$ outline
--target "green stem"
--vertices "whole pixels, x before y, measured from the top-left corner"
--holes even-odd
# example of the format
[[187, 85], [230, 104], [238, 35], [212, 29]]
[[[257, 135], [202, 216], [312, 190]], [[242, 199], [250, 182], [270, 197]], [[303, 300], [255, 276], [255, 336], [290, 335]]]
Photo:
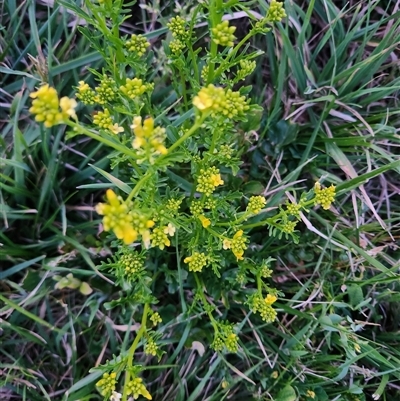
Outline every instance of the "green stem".
[[127, 199], [126, 198], [126, 202], [128, 202], [136, 195], [137, 195], [144, 183], [150, 178], [152, 174], [152, 170], [150, 170], [139, 180], [131, 191]]
[[[175, 149], [178, 147], [186, 140], [199, 128], [200, 128], [205, 119], [208, 115], [207, 113], [203, 113], [201, 116], [189, 130], [170, 147], [168, 149], [168, 154], [169, 154]], [[156, 164], [166, 156], [167, 155], [161, 155], [156, 161], [155, 165]]]
[[[192, 61], [193, 70], [195, 79], [199, 81], [200, 80], [198, 66], [198, 60], [195, 53], [193, 49], [193, 41], [189, 39], [189, 43], [187, 43], [189, 51], [190, 56]], [[200, 10], [203, 7], [202, 4], [199, 4], [194, 11], [191, 19], [189, 37], [192, 38], [194, 26], [196, 21], [197, 15]]]
[[184, 111], [186, 112], [188, 108], [188, 104], [186, 88], [186, 80], [183, 74], [182, 70], [180, 70], [180, 74], [182, 90], [182, 94], [184, 102]]
[[206, 227], [206, 230], [212, 234], [214, 236], [220, 239], [224, 240], [227, 237], [225, 237], [212, 229], [208, 227]]
[[214, 73], [214, 79], [221, 75], [224, 70], [231, 59], [235, 56], [238, 51], [253, 35], [255, 34], [250, 31], [233, 49], [227, 56], [223, 63], [219, 67]]
[[214, 128], [213, 136], [212, 137], [212, 141], [209, 151], [210, 154], [213, 154], [215, 147], [216, 142], [218, 134], [218, 129]]
[[[210, 0], [209, 13], [209, 20], [210, 32], [217, 25], [221, 22], [222, 18], [223, 4], [223, 0]], [[214, 60], [217, 55], [218, 46], [211, 38], [210, 57], [211, 61], [208, 67], [209, 69], [208, 73], [207, 84], [210, 84], [215, 78], [214, 73], [215, 65]]]
[[215, 330], [216, 329], [217, 331], [217, 327], [216, 322], [212, 314], [209, 309], [210, 304], [207, 301], [205, 297], [203, 287], [204, 287], [203, 284], [200, 279], [196, 273], [194, 273], [194, 276], [196, 281], [198, 292], [199, 293], [203, 303], [205, 307], [205, 311], [209, 317], [211, 323]]
[[109, 139], [103, 137], [96, 133], [89, 130], [75, 122], [70, 120], [65, 123], [73, 128], [75, 132], [78, 132], [107, 145], [120, 152], [137, 160], [137, 154], [125, 146], [119, 143], [117, 143]]
[[133, 366], [133, 362], [134, 354], [139, 343], [141, 339], [146, 331], [146, 326], [149, 308], [149, 304], [145, 303], [144, 307], [141, 324], [140, 328], [128, 352], [128, 356], [125, 374], [125, 380], [123, 394], [122, 401], [126, 401], [128, 395], [127, 393], [128, 389], [127, 385], [130, 381], [131, 374], [131, 370]]

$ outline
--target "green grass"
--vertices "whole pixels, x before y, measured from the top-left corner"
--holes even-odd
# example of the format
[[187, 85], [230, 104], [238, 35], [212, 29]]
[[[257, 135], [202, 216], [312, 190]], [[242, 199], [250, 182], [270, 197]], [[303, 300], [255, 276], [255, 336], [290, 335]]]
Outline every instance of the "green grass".
[[[269, 326], [247, 313], [242, 303], [250, 282], [241, 294], [228, 294], [224, 302], [230, 302], [229, 315], [221, 301], [216, 306], [223, 317], [240, 324], [241, 351], [236, 355], [216, 355], [210, 349], [211, 333], [201, 315], [189, 321], [183, 312], [190, 306], [178, 296], [176, 277], [157, 291], [164, 323], [161, 329], [165, 353], [160, 363], [141, 355], [148, 387], [155, 400], [305, 400], [307, 391], [312, 389], [320, 400], [370, 400], [378, 393], [381, 400], [394, 401], [400, 398], [400, 278], [400, 197], [399, 74], [400, 12], [393, 12], [395, 1], [311, 1], [286, 2], [287, 20], [276, 28], [275, 35], [269, 34], [251, 45], [266, 51], [253, 78], [253, 96], [266, 107], [257, 139], [245, 157], [239, 180], [258, 181], [265, 189], [270, 208], [277, 205], [291, 188], [303, 189], [319, 178], [337, 185], [338, 195], [333, 211], [312, 210], [304, 216], [298, 245], [268, 237], [262, 229], [252, 230], [252, 243], [263, 244], [254, 250], [264, 257], [274, 256], [274, 285], [284, 293], [278, 304], [278, 322]], [[105, 309], [105, 304], [118, 297], [118, 292], [96, 268], [110, 250], [101, 248], [93, 206], [103, 193], [103, 171], [110, 171], [107, 147], [79, 137], [68, 140], [61, 125], [47, 131], [32, 121], [29, 111], [29, 95], [44, 73], [62, 95], [72, 95], [74, 85], [87, 75], [86, 67], [101, 68], [100, 60], [77, 29], [68, 25], [75, 16], [33, 1], [21, 3], [8, 0], [1, 6], [0, 57], [0, 129], [0, 294], [0, 398], [6, 400], [100, 400], [93, 386], [99, 374], [89, 370], [129, 347], [135, 325], [132, 308]], [[54, 290], [53, 275], [71, 273], [90, 283], [95, 292], [86, 297], [74, 290]], [[174, 94], [167, 77], [158, 72], [155, 78], [165, 85], [165, 93]], [[148, 33], [159, 47], [163, 28], [157, 25], [157, 31]], [[151, 20], [152, 15], [143, 10], [134, 18]], [[217, 286], [206, 290], [215, 299], [220, 299]], [[172, 6], [166, 4], [161, 20], [165, 23]], [[260, 12], [264, 13], [268, 3], [260, 2]], [[141, 21], [135, 21], [135, 28], [142, 29]]]

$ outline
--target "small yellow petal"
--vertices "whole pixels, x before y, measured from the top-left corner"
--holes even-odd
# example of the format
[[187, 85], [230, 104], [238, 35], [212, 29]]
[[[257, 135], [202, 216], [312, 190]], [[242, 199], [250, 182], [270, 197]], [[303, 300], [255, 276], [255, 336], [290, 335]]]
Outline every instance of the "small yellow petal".
[[272, 305], [277, 299], [277, 297], [273, 295], [270, 294], [269, 293], [265, 299], [265, 303], [269, 305]]

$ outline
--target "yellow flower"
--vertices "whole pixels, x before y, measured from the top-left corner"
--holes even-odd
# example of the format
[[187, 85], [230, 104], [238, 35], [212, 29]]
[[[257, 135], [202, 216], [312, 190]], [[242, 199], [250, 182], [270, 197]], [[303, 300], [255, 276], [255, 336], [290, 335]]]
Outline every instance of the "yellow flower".
[[142, 234], [142, 238], [144, 245], [145, 249], [149, 249], [151, 241], [151, 234], [149, 230], [145, 230]]
[[212, 39], [216, 44], [229, 47], [233, 47], [234, 45], [234, 40], [237, 38], [232, 34], [235, 32], [236, 28], [235, 26], [229, 26], [229, 22], [228, 20], [224, 20], [219, 24], [212, 29]]
[[111, 374], [107, 373], [104, 373], [102, 377], [96, 384], [96, 386], [100, 388], [100, 391], [101, 395], [105, 396], [111, 393], [116, 390], [115, 389], [117, 381], [116, 378], [116, 374], [117, 373], [113, 372]]
[[251, 198], [250, 196], [249, 202], [247, 206], [247, 211], [253, 214], [258, 214], [266, 204], [266, 199], [262, 196], [252, 196]]
[[272, 305], [275, 301], [276, 303], [277, 297], [275, 296], [270, 294], [269, 293], [265, 299], [265, 303], [268, 305]]
[[132, 394], [134, 399], [136, 400], [141, 395], [147, 399], [152, 401], [152, 397], [148, 391], [143, 383], [141, 378], [136, 377], [131, 380], [126, 386], [127, 386], [127, 394], [130, 395]]
[[142, 117], [138, 116], [133, 119], [133, 122], [131, 128], [135, 136], [132, 142], [132, 147], [140, 152], [137, 153], [145, 156], [143, 160], [138, 160], [138, 164], [147, 158], [153, 163], [153, 156], [157, 154], [164, 155], [168, 153], [167, 149], [164, 145], [165, 137], [166, 139], [165, 129], [160, 127], [154, 127], [154, 118], [148, 118], [142, 121]]
[[71, 117], [76, 118], [75, 110], [74, 110], [77, 104], [75, 100], [64, 96], [60, 101], [57, 92], [55, 88], [51, 87], [47, 84], [43, 84], [37, 91], [30, 94], [30, 97], [33, 99], [31, 108], [28, 110], [35, 115], [35, 120], [44, 123], [45, 127], [51, 127], [55, 125], [63, 123]]
[[113, 231], [117, 238], [123, 240], [125, 244], [129, 244], [133, 242], [138, 238], [139, 234], [142, 236], [145, 246], [149, 245], [150, 241], [150, 233], [149, 228], [154, 227], [154, 222], [150, 220], [144, 215], [137, 212], [129, 211], [128, 205], [117, 196], [113, 190], [108, 189], [106, 193], [107, 204], [101, 203], [96, 206], [97, 213], [104, 216], [103, 221], [104, 231]]
[[201, 222], [203, 227], [206, 228], [210, 226], [211, 222], [210, 220], [203, 215], [200, 215], [198, 216]]
[[197, 182], [196, 190], [200, 192], [205, 194], [206, 196], [210, 196], [215, 190], [217, 186], [221, 185], [224, 183], [221, 177], [218, 169], [214, 166], [206, 169], [201, 169], [198, 177]]
[[230, 119], [236, 119], [244, 114], [250, 107], [248, 104], [248, 100], [238, 92], [235, 92], [230, 89], [225, 91], [222, 87], [216, 87], [210, 83], [207, 87], [203, 87], [193, 99], [192, 104], [201, 112], [207, 112], [207, 114], [216, 115], [222, 115]]
[[311, 390], [307, 390], [306, 396], [310, 398], [314, 399], [316, 394], [315, 393], [315, 392]]
[[216, 87], [212, 84], [208, 85], [208, 86], [201, 89], [198, 94], [194, 97], [192, 102], [195, 107], [201, 111], [204, 111], [208, 109], [214, 109], [219, 107], [219, 103], [224, 100], [225, 96], [224, 90], [220, 87]]
[[335, 186], [333, 185], [327, 188], [322, 188], [320, 183], [316, 181], [314, 188], [315, 196], [315, 200], [314, 198], [315, 205], [322, 204], [320, 205], [324, 208], [322, 209], [328, 210], [335, 199]]
[[114, 134], [118, 134], [119, 133], [124, 132], [124, 128], [120, 126], [116, 123], [112, 124], [114, 125], [111, 125], [108, 127], [110, 131]]
[[189, 264], [189, 271], [197, 272], [201, 272], [203, 267], [207, 265], [207, 256], [203, 253], [196, 252], [191, 255], [192, 256], [186, 257], [183, 262]]
[[71, 117], [75, 119], [77, 119], [76, 112], [75, 114], [75, 109], [77, 106], [77, 102], [73, 99], [71, 99], [67, 97], [62, 97], [60, 100], [60, 107], [62, 111], [66, 118]]
[[215, 186], [223, 185], [224, 183], [224, 182], [221, 178], [220, 174], [219, 173], [217, 174], [212, 174], [211, 176], [211, 180], [214, 186], [217, 187]]
[[246, 243], [246, 239], [243, 235], [243, 230], [240, 230], [236, 232], [236, 233], [233, 237], [231, 244], [231, 249], [234, 255], [236, 256], [237, 260], [243, 260], [244, 258], [243, 259], [244, 250], [247, 248]]
[[151, 237], [152, 243], [151, 241], [151, 246], [154, 247], [158, 246], [161, 250], [163, 250], [165, 246], [170, 246], [170, 241], [165, 232], [165, 228], [163, 227], [158, 227], [154, 229], [152, 235], [151, 233]]
[[227, 250], [231, 248], [231, 240], [228, 239], [224, 239], [223, 244], [223, 249]]
[[170, 236], [174, 236], [176, 230], [175, 226], [173, 226], [170, 222], [164, 229], [164, 233], [170, 235]]

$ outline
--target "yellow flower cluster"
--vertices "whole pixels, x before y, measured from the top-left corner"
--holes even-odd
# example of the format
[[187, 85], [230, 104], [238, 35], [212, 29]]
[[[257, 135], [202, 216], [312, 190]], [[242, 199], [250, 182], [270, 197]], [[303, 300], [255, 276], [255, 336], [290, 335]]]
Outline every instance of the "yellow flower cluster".
[[143, 383], [143, 379], [137, 377], [133, 379], [126, 385], [127, 387], [127, 393], [128, 395], [132, 395], [135, 400], [139, 398], [140, 394], [144, 397], [149, 400], [153, 400], [151, 395], [148, 391]]
[[169, 47], [171, 51], [174, 55], [179, 56], [184, 48], [186, 47], [185, 43], [183, 42], [179, 39], [174, 39], [169, 43]]
[[230, 119], [235, 119], [243, 115], [249, 108], [245, 96], [241, 96], [240, 92], [236, 92], [229, 89], [226, 91], [221, 87], [215, 87], [212, 83], [206, 87], [203, 87], [193, 99], [193, 105], [201, 112], [209, 113], [215, 116], [220, 115], [224, 116]]
[[225, 184], [221, 177], [219, 171], [215, 166], [205, 169], [201, 169], [197, 182], [196, 191], [203, 193], [207, 196], [210, 196], [215, 190], [217, 186]]
[[236, 28], [235, 26], [229, 26], [229, 22], [228, 20], [224, 20], [219, 24], [217, 25], [211, 30], [212, 34], [212, 40], [218, 45], [229, 47], [233, 47], [234, 45], [234, 41], [236, 38], [233, 33], [235, 32]]
[[160, 323], [162, 323], [162, 319], [159, 313], [157, 312], [153, 312], [150, 318], [151, 322], [152, 322], [153, 326], [155, 326]]
[[213, 342], [211, 346], [215, 351], [222, 351], [224, 347], [230, 352], [236, 353], [238, 350], [238, 336], [233, 332], [233, 328], [231, 324], [226, 324], [220, 323], [222, 324], [218, 324], [218, 331], [216, 331]]
[[146, 246], [148, 246], [150, 239], [150, 232], [149, 228], [153, 227], [155, 223], [143, 215], [134, 212], [130, 212], [127, 204], [119, 199], [113, 190], [109, 189], [106, 193], [107, 204], [100, 203], [95, 207], [98, 214], [103, 215], [103, 225], [105, 231], [113, 231], [118, 239], [123, 240], [125, 244], [129, 244], [133, 242], [141, 235]]
[[320, 182], [316, 182], [314, 187], [315, 197], [315, 205], [321, 204], [320, 205], [324, 208], [322, 209], [328, 210], [335, 199], [335, 186], [333, 185], [327, 188], [322, 189]]
[[86, 105], [92, 105], [96, 103], [96, 95], [93, 89], [91, 89], [89, 85], [83, 81], [78, 82], [79, 86], [77, 87], [78, 93], [77, 91], [76, 97]]
[[130, 252], [121, 256], [119, 260], [119, 263], [123, 266], [126, 276], [130, 277], [134, 276], [144, 269], [144, 264], [143, 257], [142, 257], [136, 252]]
[[275, 0], [271, 0], [270, 5], [266, 18], [269, 22], [279, 22], [284, 18], [287, 16], [285, 11], [283, 7], [283, 2], [279, 2]]
[[143, 154], [144, 158], [138, 161], [140, 163], [147, 159], [152, 163], [154, 162], [153, 157], [160, 154], [164, 155], [168, 153], [164, 143], [166, 137], [164, 128], [154, 126], [154, 122], [153, 118], [146, 118], [142, 124], [142, 117], [135, 117], [131, 126], [134, 133], [135, 137], [132, 143], [132, 147], [137, 150], [141, 150], [140, 154]]
[[103, 129], [111, 131], [113, 134], [117, 134], [123, 132], [124, 128], [120, 126], [116, 123], [113, 124], [113, 120], [110, 114], [110, 111], [106, 108], [105, 107], [104, 111], [99, 111], [94, 115], [93, 119], [93, 123]]
[[262, 196], [252, 196], [251, 198], [250, 196], [249, 202], [247, 206], [247, 212], [254, 214], [258, 214], [266, 204], [266, 199]]
[[228, 335], [225, 342], [225, 345], [228, 351], [231, 352], [236, 353], [238, 350], [238, 336], [234, 333], [232, 333]]
[[125, 47], [128, 51], [137, 53], [139, 57], [143, 56], [146, 51], [147, 48], [150, 44], [146, 38], [142, 35], [138, 35], [132, 34], [130, 39], [125, 42]]
[[105, 129], [112, 125], [113, 120], [110, 114], [110, 111], [106, 108], [105, 107], [104, 111], [99, 111], [94, 115], [93, 119], [93, 123], [99, 127]]
[[67, 97], [63, 97], [59, 99], [56, 89], [44, 83], [37, 91], [30, 94], [30, 97], [33, 99], [31, 108], [28, 110], [35, 115], [35, 120], [44, 123], [45, 127], [50, 127], [67, 121], [71, 117], [75, 119], [77, 118], [75, 111], [77, 104], [75, 100]]
[[219, 155], [228, 160], [232, 159], [232, 156], [234, 152], [234, 149], [228, 145], [221, 145], [221, 146], [218, 152]]
[[201, 202], [199, 201], [192, 201], [190, 207], [190, 211], [192, 214], [192, 215], [197, 217], [203, 213], [203, 206]]
[[166, 204], [166, 209], [171, 213], [174, 215], [178, 213], [180, 206], [182, 202], [182, 199], [178, 199], [172, 198], [168, 200]]
[[135, 98], [140, 96], [146, 92], [153, 90], [154, 86], [154, 84], [144, 84], [142, 79], [134, 78], [133, 79], [127, 78], [125, 84], [125, 85], [120, 86], [120, 88], [121, 92], [131, 99], [135, 99]]
[[204, 65], [201, 71], [201, 79], [205, 82], [207, 82], [209, 71], [209, 67], [206, 63], [206, 65]]
[[243, 80], [248, 76], [254, 71], [256, 67], [256, 63], [255, 61], [247, 60], [240, 60], [239, 64], [239, 68], [236, 74], [236, 80], [238, 81]]
[[300, 204], [292, 203], [287, 203], [286, 208], [287, 214], [290, 215], [291, 215], [297, 218], [300, 217], [300, 211], [302, 207]]
[[247, 248], [246, 241], [247, 243], [247, 238], [243, 236], [243, 230], [238, 230], [235, 234], [232, 239], [225, 239], [223, 242], [223, 248], [226, 249], [231, 249], [237, 260], [244, 260], [243, 256], [244, 252]]
[[144, 353], [147, 355], [157, 356], [158, 347], [154, 340], [150, 338], [147, 342], [144, 347]]
[[116, 374], [117, 373], [113, 372], [111, 374], [107, 373], [104, 373], [102, 377], [96, 384], [96, 386], [100, 388], [100, 392], [103, 397], [108, 396], [114, 391], [115, 391], [117, 381], [116, 378]]
[[297, 224], [297, 221], [291, 221], [287, 220], [289, 221], [284, 222], [281, 229], [283, 233], [289, 234], [293, 233]]
[[268, 294], [266, 298], [262, 298], [259, 294], [256, 294], [249, 299], [249, 304], [251, 309], [253, 313], [259, 313], [263, 321], [270, 323], [274, 321], [277, 315], [276, 310], [271, 306], [277, 299], [275, 295]]
[[203, 253], [196, 252], [191, 255], [191, 256], [187, 257], [184, 259], [184, 263], [188, 263], [189, 265], [189, 271], [197, 272], [201, 272], [203, 268], [207, 265], [207, 256]]
[[174, 38], [183, 39], [187, 38], [188, 34], [185, 27], [185, 21], [182, 17], [178, 16], [172, 18], [171, 19], [167, 25], [167, 26], [170, 30]]
[[270, 278], [272, 275], [273, 271], [269, 268], [267, 264], [263, 264], [260, 270], [261, 277], [266, 278]]
[[110, 77], [106, 76], [108, 75], [103, 75], [99, 85], [95, 89], [96, 94], [95, 97], [95, 102], [101, 105], [103, 105], [116, 99], [117, 93], [115, 81]]
[[166, 246], [170, 246], [170, 241], [167, 235], [173, 236], [175, 232], [175, 227], [171, 224], [167, 225], [169, 226], [163, 227], [155, 227], [151, 235], [151, 246], [154, 247], [158, 246], [162, 251]]

